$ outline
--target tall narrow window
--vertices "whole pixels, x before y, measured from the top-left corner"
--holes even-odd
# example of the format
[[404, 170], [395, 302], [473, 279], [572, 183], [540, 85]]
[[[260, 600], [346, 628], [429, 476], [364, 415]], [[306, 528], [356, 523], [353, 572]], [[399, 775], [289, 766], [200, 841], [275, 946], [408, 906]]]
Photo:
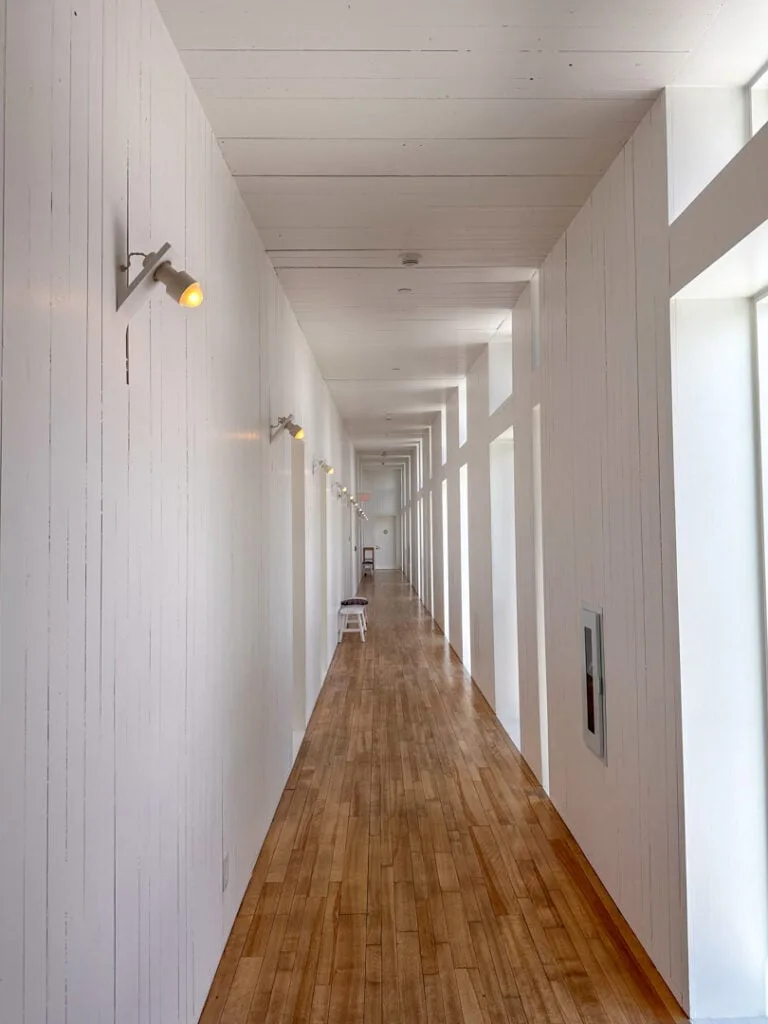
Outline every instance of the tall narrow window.
[[462, 616], [462, 659], [467, 670], [471, 675], [472, 653], [470, 591], [469, 525], [468, 518], [468, 468], [465, 463], [460, 470], [460, 527], [461, 549], [461, 594]]
[[511, 429], [490, 444], [491, 541], [495, 693], [495, 710], [507, 733], [519, 748], [521, 743], [518, 643], [517, 580], [515, 499], [515, 459], [514, 436]]
[[467, 381], [465, 377], [459, 384], [458, 389], [458, 422], [459, 437], [458, 442], [460, 448], [467, 440]]
[[450, 640], [450, 584], [449, 561], [449, 538], [448, 529], [449, 525], [448, 504], [448, 482], [444, 479], [442, 483], [442, 538], [443, 560], [443, 628], [446, 639]]
[[488, 353], [488, 381], [489, 413], [493, 413], [513, 392], [513, 351], [512, 328], [512, 311], [510, 310], [499, 324], [489, 344]]
[[430, 490], [428, 502], [428, 529], [427, 533], [428, 541], [428, 561], [429, 565], [428, 584], [428, 596], [429, 610], [433, 616], [435, 613], [435, 598], [434, 563], [434, 543], [433, 492]]
[[407, 527], [408, 549], [408, 579], [413, 585], [415, 581], [414, 574], [414, 562], [415, 554], [413, 548], [413, 510], [410, 506], [407, 511], [407, 519], [408, 523]]
[[766, 564], [766, 545], [768, 545], [768, 496], [765, 491], [768, 484], [768, 290], [758, 296], [754, 304], [755, 350], [756, 354], [755, 363], [757, 371], [757, 416], [758, 424], [757, 443], [759, 455], [759, 500], [761, 519], [763, 603], [764, 627], [764, 647], [768, 652], [768, 568]]
[[419, 498], [417, 504], [416, 528], [417, 530], [417, 584], [419, 595], [423, 600], [425, 595], [424, 582], [424, 561], [423, 538], [423, 499]]
[[768, 121], [768, 66], [765, 66], [752, 82], [749, 87], [750, 110], [752, 134], [756, 134]]
[[540, 297], [540, 276], [537, 271], [533, 277], [530, 285], [531, 299], [530, 304], [531, 326], [531, 365], [534, 370], [539, 369], [541, 358]]
[[548, 713], [547, 692], [544, 583], [543, 542], [541, 410], [538, 404], [533, 410], [532, 436], [533, 442], [534, 551], [535, 571], [537, 657], [539, 693], [539, 713], [541, 756], [541, 780], [544, 790], [549, 791]]
[[[676, 297], [672, 304], [672, 392], [677, 605], [678, 611], [683, 784], [685, 791], [685, 850], [690, 946], [690, 999], [693, 1018], [749, 1017], [752, 1006], [764, 1007], [768, 942], [768, 833], [766, 809], [764, 530], [768, 346], [766, 306], [737, 296], [718, 298], [708, 294], [706, 298]], [[610, 706], [606, 709], [608, 755], [612, 749]], [[611, 670], [606, 662], [606, 685], [610, 696]]]

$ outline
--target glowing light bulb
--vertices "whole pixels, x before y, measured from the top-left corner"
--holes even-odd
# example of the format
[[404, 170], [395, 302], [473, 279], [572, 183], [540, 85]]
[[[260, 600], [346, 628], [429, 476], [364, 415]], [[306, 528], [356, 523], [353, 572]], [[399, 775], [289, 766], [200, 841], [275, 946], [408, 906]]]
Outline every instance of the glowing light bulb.
[[180, 305], [189, 308], [194, 308], [198, 307], [203, 303], [204, 297], [203, 290], [198, 282], [192, 282], [184, 291], [178, 300]]

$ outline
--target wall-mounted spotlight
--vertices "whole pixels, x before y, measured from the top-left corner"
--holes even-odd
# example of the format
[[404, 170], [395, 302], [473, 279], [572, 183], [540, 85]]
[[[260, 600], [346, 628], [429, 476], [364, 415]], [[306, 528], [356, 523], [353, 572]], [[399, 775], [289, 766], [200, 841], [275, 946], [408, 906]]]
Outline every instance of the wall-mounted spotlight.
[[279, 434], [284, 430], [288, 432], [293, 439], [298, 440], [302, 440], [305, 436], [305, 432], [303, 428], [295, 422], [293, 413], [286, 416], [278, 417], [277, 424], [270, 424], [270, 429], [271, 433], [270, 440], [274, 441]]
[[169, 260], [163, 262], [154, 272], [153, 276], [154, 280], [164, 285], [169, 296], [180, 305], [186, 308], [197, 308], [203, 303], [204, 297], [201, 285], [194, 277], [185, 271], [177, 270]]
[[[117, 281], [117, 309], [122, 311], [129, 319], [139, 308], [141, 301], [139, 296], [144, 287], [156, 282], [164, 285], [167, 293], [175, 302], [186, 308], [197, 308], [202, 304], [204, 297], [202, 288], [198, 280], [186, 271], [176, 269], [171, 261], [171, 243], [166, 243], [157, 250], [149, 253], [133, 252], [128, 254], [127, 261], [119, 266], [119, 273]], [[133, 257], [142, 257], [142, 269], [133, 282], [127, 284], [127, 276]]]

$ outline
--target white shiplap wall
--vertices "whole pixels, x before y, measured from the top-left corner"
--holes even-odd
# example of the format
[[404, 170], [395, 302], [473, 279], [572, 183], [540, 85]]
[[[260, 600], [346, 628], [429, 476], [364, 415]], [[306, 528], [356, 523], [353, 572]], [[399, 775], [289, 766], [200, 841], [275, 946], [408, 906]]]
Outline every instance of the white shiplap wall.
[[[306, 458], [325, 457], [351, 480], [352, 457], [336, 413], [152, 0], [1, 2], [4, 110], [2, 397], [0, 779], [0, 1014], [5, 1022], [190, 1022], [196, 1019], [291, 762], [290, 621], [290, 462], [287, 436], [269, 447], [269, 419], [292, 410], [307, 429]], [[132, 249], [155, 247], [169, 239], [205, 284], [206, 304], [188, 316], [156, 292], [125, 331], [115, 312], [115, 265]], [[330, 512], [327, 599], [336, 602], [349, 567], [348, 528]], [[332, 649], [329, 629], [312, 642], [318, 653], [308, 691], [315, 696]], [[323, 621], [316, 593], [306, 614], [312, 630]], [[318, 560], [316, 525], [309, 520], [311, 559]], [[229, 854], [229, 886], [222, 895], [222, 855]]]
[[[658, 101], [567, 232], [564, 253], [556, 251], [542, 270], [542, 375], [544, 539], [551, 796], [626, 917], [680, 1000], [686, 997], [684, 902], [681, 845], [682, 807], [678, 644], [672, 482], [665, 129], [664, 100]], [[585, 601], [604, 608], [608, 752], [605, 766], [592, 755], [582, 740], [579, 671], [579, 607]], [[553, 317], [547, 298], [552, 294], [566, 295]]]

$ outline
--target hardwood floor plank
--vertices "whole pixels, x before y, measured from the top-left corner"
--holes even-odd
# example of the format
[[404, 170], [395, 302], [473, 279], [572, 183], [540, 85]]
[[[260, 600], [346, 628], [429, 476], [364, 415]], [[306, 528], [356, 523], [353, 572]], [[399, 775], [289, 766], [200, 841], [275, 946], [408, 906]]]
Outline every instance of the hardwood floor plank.
[[432, 923], [429, 904], [428, 900], [419, 900], [417, 904], [417, 911], [418, 931], [422, 963], [422, 970], [425, 975], [433, 975], [438, 973], [438, 968], [436, 956], [436, 948], [434, 928]]
[[313, 996], [310, 1024], [327, 1024], [330, 1000], [330, 986], [315, 985]]
[[369, 823], [367, 817], [350, 817], [348, 825], [344, 866], [341, 881], [341, 914], [366, 914], [368, 893], [369, 841]]
[[503, 997], [484, 926], [478, 922], [474, 922], [469, 925], [478, 966], [478, 977], [482, 990], [482, 994], [486, 1012], [492, 1024], [507, 1024], [508, 1018]]
[[443, 894], [443, 899], [449, 942], [455, 967], [468, 968], [476, 968], [476, 963], [470, 935], [469, 926], [461, 893], [453, 892], [447, 892]]
[[456, 979], [462, 1011], [462, 1018], [465, 1024], [491, 1024], [487, 1010], [482, 1001], [478, 996], [479, 981], [476, 970], [461, 968], [456, 970]]
[[389, 574], [363, 584], [371, 605], [367, 644], [348, 636], [339, 648], [244, 897], [201, 1018], [201, 1024], [680, 1024], [685, 1018], [537, 782], [439, 632], [399, 575]]
[[426, 1024], [427, 1018], [421, 956], [418, 935], [408, 932], [404, 932], [397, 935], [397, 983], [400, 1005], [400, 1015], [399, 1019], [410, 1024]]
[[446, 853], [440, 852], [435, 854], [437, 871], [440, 887], [444, 892], [460, 892], [461, 888], [452, 853]]
[[288, 923], [287, 915], [277, 915], [274, 920], [253, 999], [250, 1006], [247, 1020], [249, 1024], [256, 1024], [265, 1020], [272, 997], [274, 984], [278, 971], [282, 940]]
[[365, 914], [340, 916], [335, 953], [328, 1020], [330, 1024], [363, 1024], [365, 979], [366, 948], [365, 935]]
[[416, 932], [418, 928], [418, 923], [413, 883], [408, 881], [400, 881], [395, 884], [395, 909], [396, 931], [401, 932]]
[[229, 939], [210, 990], [199, 1024], [219, 1024], [236, 974], [250, 925], [250, 920], [246, 915], [238, 914], [230, 934]]
[[293, 973], [288, 1003], [292, 1010], [292, 1024], [309, 1024], [319, 957], [326, 899], [310, 897], [307, 902], [304, 924], [297, 955], [297, 965]]
[[227, 1000], [219, 1024], [245, 1024], [256, 987], [262, 964], [262, 959], [242, 958], [239, 962]]
[[446, 1024], [463, 1024], [464, 1018], [457, 980], [457, 973], [454, 967], [450, 946], [446, 943], [438, 945], [437, 954], [439, 969], [439, 977], [445, 1013]]

